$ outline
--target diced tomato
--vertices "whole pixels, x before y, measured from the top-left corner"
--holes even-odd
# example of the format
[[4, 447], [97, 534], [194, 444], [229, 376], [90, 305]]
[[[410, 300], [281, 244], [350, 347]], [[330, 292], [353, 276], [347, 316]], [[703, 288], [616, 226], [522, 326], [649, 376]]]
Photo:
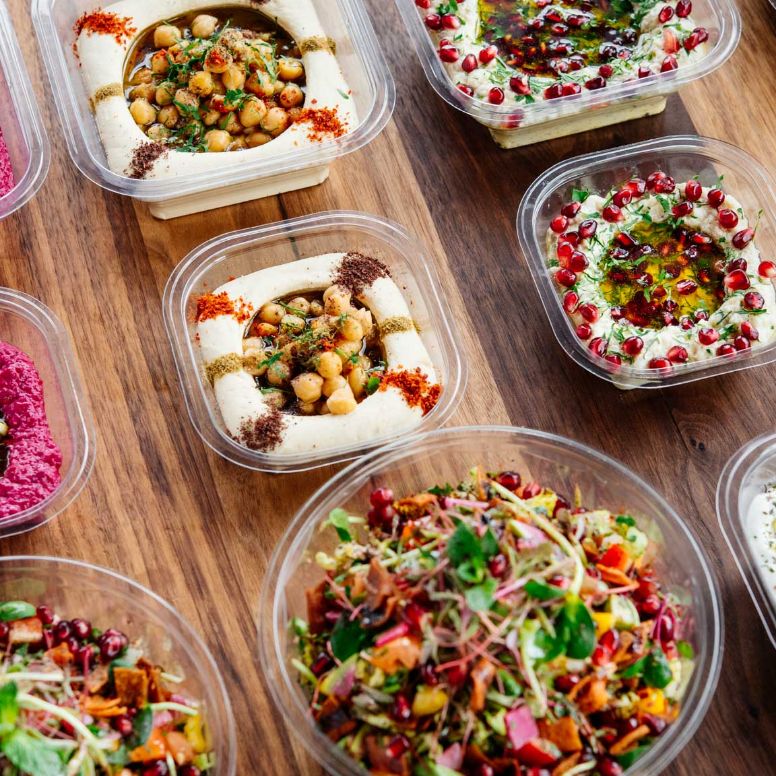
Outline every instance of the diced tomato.
[[625, 572], [629, 567], [631, 563], [631, 559], [629, 554], [625, 548], [619, 544], [615, 544], [608, 548], [600, 560], [601, 565], [619, 570]]

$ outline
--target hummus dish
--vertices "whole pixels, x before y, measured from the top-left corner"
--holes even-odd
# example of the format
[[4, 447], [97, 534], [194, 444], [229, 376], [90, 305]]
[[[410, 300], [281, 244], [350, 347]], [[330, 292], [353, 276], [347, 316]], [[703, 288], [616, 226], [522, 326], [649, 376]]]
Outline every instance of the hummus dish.
[[747, 513], [747, 537], [755, 563], [772, 604], [776, 606], [776, 481], [766, 485], [761, 492], [753, 500]]
[[758, 216], [751, 223], [739, 201], [719, 187], [707, 188], [694, 179], [679, 183], [663, 172], [655, 171], [645, 179], [634, 177], [603, 195], [576, 189], [550, 223], [547, 235], [548, 265], [562, 298], [562, 307], [573, 322], [577, 336], [596, 358], [605, 359], [610, 369], [629, 366], [666, 372], [685, 364], [738, 355], [771, 344], [776, 338], [776, 294], [772, 280], [776, 275], [776, 266], [771, 260], [762, 260], [755, 243]]
[[433, 0], [414, 0], [438, 49], [438, 55], [454, 85], [466, 95], [493, 105], [520, 106], [601, 89], [611, 84], [640, 79], [675, 70], [701, 58], [709, 32], [692, 21], [692, 0], [681, 0], [666, 2], [645, 1], [572, 0], [562, 3], [545, 0], [464, 0], [440, 3]]
[[60, 473], [62, 454], [51, 435], [46, 416], [42, 382], [33, 362], [28, 356], [10, 344], [0, 342], [0, 522], [39, 504], [57, 489], [61, 482]]
[[356, 253], [333, 253], [283, 264], [240, 277], [197, 299], [197, 333], [205, 374], [213, 388], [228, 434], [240, 444], [262, 453], [287, 454], [327, 451], [361, 444], [414, 428], [437, 403], [441, 390], [430, 356], [420, 336], [405, 298], [382, 261]]
[[111, 171], [139, 180], [218, 171], [255, 160], [299, 151], [346, 134], [358, 126], [352, 98], [337, 61], [335, 42], [327, 36], [310, 0], [235, 0], [225, 5], [204, 8], [201, 0], [162, 0], [152, 3], [135, 0], [125, 0], [84, 15], [77, 21], [74, 47]]

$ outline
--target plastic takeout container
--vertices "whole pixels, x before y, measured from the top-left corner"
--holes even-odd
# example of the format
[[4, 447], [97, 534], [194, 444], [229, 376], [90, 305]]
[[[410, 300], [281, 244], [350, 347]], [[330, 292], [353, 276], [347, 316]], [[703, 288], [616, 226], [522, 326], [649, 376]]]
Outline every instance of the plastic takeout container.
[[4, 0], [0, 0], [0, 130], [9, 155], [15, 183], [14, 187], [0, 198], [0, 220], [19, 209], [35, 195], [43, 183], [49, 167], [50, 153], [48, 141], [26, 68], [24, 58], [15, 35], [10, 16]]
[[171, 605], [147, 588], [113, 571], [80, 561], [44, 556], [12, 556], [0, 559], [0, 600], [23, 600], [36, 606], [47, 605], [63, 618], [83, 617], [102, 630], [113, 627], [126, 634], [131, 642], [139, 641], [150, 660], [169, 673], [182, 677], [181, 691], [200, 702], [216, 758], [214, 773], [220, 776], [235, 776], [237, 748], [234, 718], [222, 675], [202, 639]]
[[728, 356], [674, 366], [668, 371], [635, 367], [625, 364], [613, 372], [610, 364], [592, 354], [575, 333], [573, 322], [562, 308], [562, 297], [547, 265], [546, 238], [550, 221], [570, 198], [573, 188], [582, 189], [603, 195], [635, 174], [643, 176], [660, 169], [680, 182], [696, 176], [703, 186], [717, 185], [723, 175], [722, 187], [740, 202], [749, 221], [758, 222], [755, 242], [763, 259], [776, 255], [776, 190], [773, 179], [763, 166], [746, 152], [725, 142], [697, 136], [670, 136], [572, 158], [555, 165], [540, 176], [525, 193], [517, 214], [517, 229], [521, 248], [556, 338], [567, 354], [580, 366], [621, 388], [653, 388], [675, 385], [770, 363], [776, 360], [776, 341]]
[[717, 490], [717, 515], [724, 536], [772, 644], [776, 649], [776, 572], [776, 543], [769, 551], [764, 541], [770, 533], [776, 533], [776, 526], [766, 524], [760, 513], [750, 512], [753, 500], [769, 485], [776, 483], [776, 433], [769, 433], [753, 440], [736, 452], [728, 462], [721, 476]]
[[23, 293], [0, 287], [0, 340], [18, 348], [32, 358], [43, 381], [47, 415], [53, 438], [62, 451], [61, 484], [49, 497], [35, 506], [0, 522], [0, 537], [9, 536], [36, 528], [60, 514], [80, 493], [92, 471], [95, 454], [95, 435], [92, 418], [84, 394], [75, 356], [67, 333], [62, 323], [51, 310], [34, 298]]
[[[329, 37], [336, 41], [337, 59], [350, 89], [360, 123], [356, 129], [340, 138], [270, 157], [251, 161], [208, 173], [154, 180], [136, 180], [115, 173], [108, 167], [105, 154], [72, 46], [75, 40], [74, 25], [81, 14], [95, 10], [92, 0], [33, 0], [32, 14], [50, 79], [61, 97], [56, 101], [69, 152], [75, 165], [88, 179], [110, 191], [148, 202], [152, 214], [159, 218], [171, 218], [319, 184], [328, 177], [330, 165], [340, 156], [359, 149], [374, 139], [389, 121], [395, 101], [395, 87], [364, 5], [357, 0], [312, 0]], [[203, 0], [202, 9], [229, 4]]]
[[165, 320], [191, 422], [206, 444], [229, 461], [251, 469], [269, 472], [301, 471], [347, 460], [388, 441], [398, 435], [374, 439], [369, 443], [291, 455], [281, 455], [250, 450], [236, 442], [227, 434], [210, 385], [205, 377], [196, 337], [195, 311], [198, 297], [213, 290], [229, 280], [269, 267], [328, 253], [354, 251], [380, 259], [387, 265], [394, 280], [401, 289], [427, 349], [442, 387], [441, 397], [435, 408], [422, 419], [417, 432], [437, 427], [448, 419], [461, 398], [466, 379], [466, 371], [458, 349], [455, 328], [435, 272], [425, 256], [425, 249], [397, 224], [371, 215], [353, 212], [327, 212], [227, 234], [203, 244], [183, 260], [170, 277], [164, 295]]
[[288, 626], [291, 617], [307, 618], [305, 590], [319, 583], [323, 572], [315, 562], [316, 551], [332, 552], [337, 543], [334, 532], [318, 530], [332, 509], [339, 507], [358, 516], [368, 508], [370, 492], [376, 487], [389, 487], [397, 494], [412, 494], [438, 483], [459, 481], [473, 465], [482, 465], [486, 470], [505, 469], [520, 471], [524, 480], [537, 481], [562, 493], [572, 493], [578, 484], [586, 504], [625, 510], [646, 526], [649, 533], [663, 544], [655, 566], [672, 590], [688, 605], [689, 639], [696, 648], [696, 665], [685, 694], [678, 720], [627, 773], [648, 776], [660, 773], [691, 739], [704, 716], [717, 684], [722, 658], [722, 612], [717, 584], [705, 553], [683, 521], [656, 490], [613, 459], [579, 443], [539, 431], [518, 428], [481, 426], [443, 429], [424, 434], [408, 444], [396, 444], [351, 464], [315, 493], [299, 511], [276, 548], [268, 568], [259, 611], [260, 658], [274, 699], [288, 726], [329, 773], [354, 775], [365, 773], [316, 727], [308, 712], [308, 700], [295, 678], [293, 636]]
[[526, 145], [660, 113], [665, 109], [667, 96], [686, 84], [707, 75], [723, 64], [735, 50], [741, 34], [741, 21], [735, 3], [730, 0], [694, 0], [692, 15], [698, 25], [706, 28], [709, 33], [705, 54], [694, 62], [673, 71], [627, 82], [612, 84], [600, 90], [583, 90], [581, 94], [534, 102], [529, 105], [509, 105], [509, 100], [497, 105], [466, 95], [458, 89], [447, 73], [422, 17], [433, 9], [420, 11], [414, 0], [395, 0], [428, 80], [433, 88], [447, 103], [488, 127], [495, 141], [504, 148], [512, 148]]

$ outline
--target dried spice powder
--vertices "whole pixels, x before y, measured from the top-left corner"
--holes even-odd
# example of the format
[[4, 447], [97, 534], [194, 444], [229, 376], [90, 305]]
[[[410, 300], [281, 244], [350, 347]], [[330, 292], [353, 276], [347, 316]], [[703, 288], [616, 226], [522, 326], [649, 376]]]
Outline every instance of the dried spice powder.
[[379, 326], [380, 335], [383, 337], [393, 334], [417, 330], [417, 325], [410, 317], [396, 316], [385, 319]]
[[[122, 44], [137, 32], [137, 28], [133, 26], [133, 19], [129, 17], [122, 17], [112, 12], [98, 11], [84, 13], [75, 23], [74, 28], [76, 39], [85, 31], [88, 35], [96, 34], [112, 36], [118, 44]], [[77, 42], [74, 46], [75, 51], [77, 47]]]
[[427, 376], [417, 367], [413, 372], [403, 371], [388, 371], [382, 377], [379, 390], [385, 390], [390, 386], [398, 388], [402, 393], [407, 404], [412, 407], [421, 407], [424, 416], [431, 411], [438, 402], [441, 392], [441, 385], [434, 383], [430, 383]]
[[145, 178], [151, 171], [156, 161], [163, 156], [167, 154], [168, 150], [163, 144], [152, 142], [147, 142], [140, 145], [134, 150], [130, 165], [126, 172], [129, 177], [137, 180]]
[[14, 188], [15, 182], [10, 156], [6, 145], [3, 139], [2, 130], [0, 130], [0, 196], [4, 196]]
[[321, 140], [331, 137], [337, 138], [342, 136], [346, 133], [346, 129], [339, 117], [336, 108], [306, 108], [301, 111], [295, 119], [295, 123], [306, 123], [310, 125], [308, 135], [308, 139], [313, 140]]
[[239, 441], [250, 449], [262, 452], [268, 452], [279, 446], [282, 441], [286, 421], [280, 410], [273, 407], [266, 414], [255, 420], [245, 420], [240, 427]]
[[348, 289], [352, 294], [357, 296], [366, 288], [370, 286], [379, 278], [390, 277], [390, 273], [387, 266], [377, 259], [353, 252], [347, 254], [342, 260], [334, 279], [334, 283]]
[[197, 301], [197, 306], [196, 321], [201, 322], [225, 315], [232, 315], [240, 324], [251, 318], [253, 311], [251, 307], [241, 299], [239, 302], [239, 307], [236, 307], [233, 301], [225, 291], [218, 294], [206, 294], [201, 296]]

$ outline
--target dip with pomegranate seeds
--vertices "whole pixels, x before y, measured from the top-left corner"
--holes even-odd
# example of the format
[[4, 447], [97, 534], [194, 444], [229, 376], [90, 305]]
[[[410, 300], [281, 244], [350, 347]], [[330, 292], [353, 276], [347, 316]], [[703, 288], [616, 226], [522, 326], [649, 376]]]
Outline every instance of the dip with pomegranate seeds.
[[0, 128], [0, 197], [4, 196], [10, 192], [15, 186], [15, 180], [9, 153], [3, 137], [2, 131]]
[[573, 0], [561, 3], [548, 0], [463, 0], [444, 2], [433, 0], [414, 0], [437, 46], [440, 58], [454, 84], [464, 93], [495, 105], [523, 105], [604, 88], [609, 84], [633, 80], [672, 71], [702, 57], [708, 32], [692, 20], [692, 0], [631, 2], [627, 0]]
[[10, 344], [0, 342], [0, 520], [9, 518], [40, 503], [60, 486], [61, 451], [52, 438], [46, 416], [42, 381], [32, 360], [25, 354]]
[[762, 491], [753, 499], [746, 516], [747, 537], [758, 569], [771, 599], [776, 606], [776, 481], [765, 486]]
[[776, 274], [774, 262], [762, 260], [755, 244], [757, 221], [750, 222], [740, 203], [721, 188], [706, 188], [694, 179], [680, 184], [659, 170], [645, 178], [633, 178], [602, 196], [582, 190], [572, 190], [570, 198], [551, 221], [547, 237], [548, 264], [562, 298], [562, 306], [576, 326], [576, 333], [594, 355], [606, 360], [613, 369], [625, 364], [640, 368], [667, 370], [692, 362], [730, 356], [771, 343], [776, 337], [776, 295], [772, 279]]

